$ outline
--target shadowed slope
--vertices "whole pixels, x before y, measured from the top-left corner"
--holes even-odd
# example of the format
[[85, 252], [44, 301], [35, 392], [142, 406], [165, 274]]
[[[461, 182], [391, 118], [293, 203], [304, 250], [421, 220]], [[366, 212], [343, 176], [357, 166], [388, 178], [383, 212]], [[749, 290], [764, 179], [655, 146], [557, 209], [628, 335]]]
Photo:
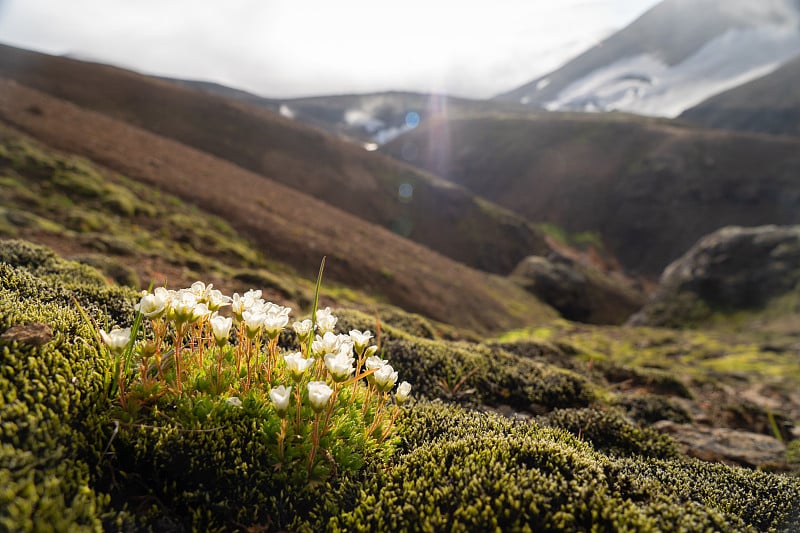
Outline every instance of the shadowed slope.
[[681, 118], [701, 126], [782, 135], [800, 136], [800, 93], [796, 90], [800, 82], [800, 57], [770, 74], [709, 99], [683, 113]]
[[499, 330], [553, 316], [553, 311], [507, 281], [467, 268], [432, 251], [308, 196], [258, 175], [178, 143], [5, 80], [0, 86], [0, 118], [56, 148], [82, 155], [133, 178], [175, 195], [227, 220], [232, 226], [258, 246], [265, 255], [293, 265], [304, 274], [312, 275], [321, 256], [328, 255], [326, 274], [336, 280], [382, 296], [397, 305], [442, 321], [479, 330]]
[[[384, 147], [387, 152], [400, 158], [411, 143], [419, 153], [418, 164], [534, 221], [553, 222], [572, 231], [597, 231], [626, 268], [656, 276], [671, 261], [688, 249], [699, 237], [725, 225], [791, 224], [800, 222], [800, 184], [796, 181], [800, 165], [800, 142], [763, 136], [682, 128], [663, 120], [618, 116], [552, 114], [536, 118], [490, 117], [443, 121], [419, 129]], [[443, 157], [440, 139], [446, 130], [452, 149]]]

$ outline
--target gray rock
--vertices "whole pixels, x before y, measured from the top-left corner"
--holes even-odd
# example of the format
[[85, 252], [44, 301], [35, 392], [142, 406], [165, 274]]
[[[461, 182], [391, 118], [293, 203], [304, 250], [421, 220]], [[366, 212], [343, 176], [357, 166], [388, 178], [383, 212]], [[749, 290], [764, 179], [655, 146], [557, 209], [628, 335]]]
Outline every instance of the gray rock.
[[796, 290], [800, 281], [800, 226], [770, 226], [751, 227], [726, 227], [704, 237], [685, 254], [667, 267], [662, 274], [659, 286], [650, 302], [628, 322], [634, 325], [679, 326], [700, 323], [715, 311], [730, 312], [763, 308], [770, 300]]
[[623, 322], [644, 304], [643, 294], [625, 281], [586, 266], [562, 255], [554, 254], [549, 257], [531, 256], [520, 262], [511, 275], [511, 279], [542, 300], [556, 309], [564, 318], [582, 322], [601, 324], [618, 324]]
[[52, 340], [53, 336], [53, 331], [47, 324], [35, 322], [20, 324], [13, 326], [0, 335], [0, 341], [9, 343], [14, 342], [36, 346], [40, 346]]
[[708, 461], [721, 462], [751, 467], [784, 463], [786, 447], [783, 443], [772, 437], [756, 433], [725, 428], [711, 428], [687, 424], [679, 424], [666, 420], [655, 422], [652, 427], [657, 430], [670, 435], [679, 443], [687, 455]]

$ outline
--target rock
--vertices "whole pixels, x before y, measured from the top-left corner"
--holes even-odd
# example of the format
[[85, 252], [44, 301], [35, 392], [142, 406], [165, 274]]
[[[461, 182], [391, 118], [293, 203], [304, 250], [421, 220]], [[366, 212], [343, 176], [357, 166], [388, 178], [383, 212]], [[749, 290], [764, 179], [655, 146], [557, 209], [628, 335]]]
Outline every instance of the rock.
[[683, 326], [701, 323], [716, 311], [729, 312], [761, 309], [773, 299], [795, 291], [800, 281], [800, 226], [769, 226], [751, 227], [726, 227], [702, 238], [684, 255], [669, 265], [662, 274], [659, 287], [648, 304], [628, 321], [633, 325], [668, 326]]
[[35, 346], [41, 346], [53, 339], [53, 331], [47, 324], [35, 322], [13, 326], [4, 332], [0, 337], [3, 342], [10, 343], [15, 341], [23, 344], [27, 344]]
[[549, 257], [531, 256], [522, 260], [511, 274], [511, 279], [542, 300], [556, 309], [565, 319], [598, 324], [620, 324], [643, 305], [644, 301], [643, 295], [623, 281], [590, 268], [562, 255], [553, 254]]
[[680, 444], [687, 455], [708, 461], [716, 461], [750, 467], [757, 467], [761, 465], [771, 465], [783, 463], [785, 459], [786, 446], [775, 438], [760, 434], [746, 431], [723, 428], [711, 428], [686, 424], [680, 424], [667, 420], [663, 420], [653, 424], [653, 428], [670, 435]]

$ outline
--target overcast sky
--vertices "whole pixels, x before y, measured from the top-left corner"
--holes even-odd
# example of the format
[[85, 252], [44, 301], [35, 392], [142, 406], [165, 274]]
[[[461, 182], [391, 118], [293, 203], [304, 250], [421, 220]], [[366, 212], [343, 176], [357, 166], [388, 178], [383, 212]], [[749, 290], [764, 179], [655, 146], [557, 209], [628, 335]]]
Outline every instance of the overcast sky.
[[391, 2], [373, 0], [0, 0], [0, 42], [56, 54], [71, 54], [154, 74], [218, 82], [266, 96], [280, 97], [390, 90], [436, 91], [482, 99], [506, 91], [543, 75], [633, 20], [660, 0], [404, 0]]

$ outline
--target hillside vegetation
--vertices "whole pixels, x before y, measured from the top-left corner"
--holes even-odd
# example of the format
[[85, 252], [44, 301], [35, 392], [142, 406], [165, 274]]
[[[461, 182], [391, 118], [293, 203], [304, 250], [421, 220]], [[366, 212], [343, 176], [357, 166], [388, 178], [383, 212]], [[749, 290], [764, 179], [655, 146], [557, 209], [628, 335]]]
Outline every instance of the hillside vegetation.
[[[297, 192], [173, 142], [8, 83], [0, 90], [11, 99], [0, 101], [0, 115], [11, 117], [60, 147], [102, 162], [104, 167], [56, 152], [8, 128], [2, 130], [0, 166], [4, 185], [0, 193], [3, 233], [49, 243], [72, 255], [102, 253], [137, 270], [139, 284], [146, 287], [152, 279], [188, 280], [195, 274], [207, 275], [231, 290], [250, 279], [271, 285], [285, 300], [308, 304], [308, 294], [296, 280], [296, 271], [310, 278], [323, 255], [328, 257], [328, 279], [371, 295], [370, 301], [390, 303], [444, 322], [481, 331], [506, 329], [555, 316], [555, 312], [509, 281], [475, 271], [400, 237]], [[42, 114], [25, 111], [35, 105]]]
[[[289, 187], [413, 240], [457, 261], [488, 272], [506, 274], [526, 255], [546, 252], [547, 246], [541, 233], [516, 215], [477, 199], [466, 191], [376, 153], [369, 153], [357, 146], [264, 109], [117, 68], [35, 53], [0, 45], [0, 76], [123, 122], [173, 140]], [[14, 104], [14, 95], [10, 93], [5, 102], [6, 107]], [[58, 115], [47, 115], [43, 123], [58, 119]], [[401, 184], [407, 193], [400, 195]]]
[[800, 221], [800, 184], [795, 180], [800, 167], [800, 142], [789, 139], [686, 128], [667, 121], [616, 115], [573, 115], [556, 113], [537, 117], [494, 116], [434, 121], [384, 146], [387, 153], [401, 159], [412, 145], [417, 156], [412, 162], [536, 222], [552, 222], [573, 232], [597, 232], [609, 249], [628, 270], [654, 277], [702, 236], [726, 225], [794, 224]]

